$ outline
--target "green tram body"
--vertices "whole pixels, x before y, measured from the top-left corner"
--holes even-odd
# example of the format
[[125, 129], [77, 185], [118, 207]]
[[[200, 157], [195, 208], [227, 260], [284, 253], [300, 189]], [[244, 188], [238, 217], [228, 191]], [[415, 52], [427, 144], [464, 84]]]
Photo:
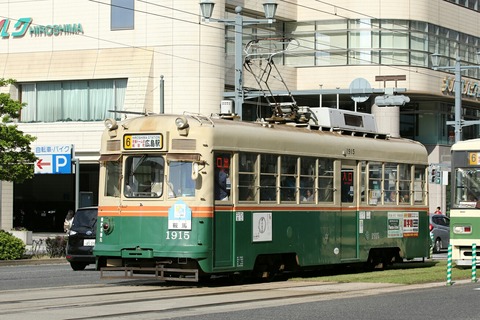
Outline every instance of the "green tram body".
[[451, 180], [452, 202], [449, 215], [450, 219], [450, 240], [452, 259], [460, 267], [472, 267], [472, 258], [473, 244], [480, 245], [480, 139], [472, 139], [455, 143], [451, 148], [452, 158], [451, 168], [452, 178]]
[[[198, 115], [152, 115], [127, 120], [112, 129], [105, 131], [102, 137], [98, 233], [94, 253], [104, 278], [108, 271], [125, 271], [124, 276], [152, 272], [157, 279], [195, 281], [204, 276], [219, 274], [269, 276], [284, 271], [293, 271], [346, 263], [389, 263], [395, 260], [428, 257], [430, 243], [427, 206], [427, 152], [421, 144], [406, 139], [382, 137], [371, 134], [358, 134], [279, 124], [262, 124], [210, 118]], [[383, 190], [371, 190], [365, 179], [365, 164], [370, 162], [379, 164], [394, 163], [411, 167], [410, 203], [401, 204], [384, 203]], [[127, 169], [129, 157], [145, 155], [162, 157], [157, 162], [164, 165], [163, 185], [158, 196], [127, 197], [126, 179], [131, 179]], [[274, 155], [273, 166], [277, 168], [270, 176], [275, 180], [274, 199], [263, 201], [261, 194], [261, 164], [255, 163], [254, 199], [241, 200], [239, 177], [243, 153]], [[304, 158], [313, 159], [327, 159], [332, 165], [330, 178], [333, 183], [331, 201], [321, 202], [319, 182], [314, 182], [317, 199], [306, 203], [301, 201], [301, 165]], [[184, 194], [177, 194], [173, 197], [167, 182], [181, 163], [191, 163], [194, 185]], [[231, 186], [229, 200], [214, 200], [216, 167], [224, 154], [230, 155], [228, 166]], [[281, 160], [294, 156], [297, 168], [293, 198], [283, 199], [281, 181]], [[109, 167], [117, 164], [121, 168], [115, 179], [116, 192], [111, 191]], [[347, 193], [342, 192], [345, 183], [340, 175], [350, 175], [353, 181]], [[176, 119], [186, 119], [189, 126], [180, 129], [176, 126]], [[381, 187], [389, 179], [378, 177], [376, 187]], [[132, 148], [131, 142], [137, 136], [140, 143]], [[365, 194], [382, 195], [375, 201]], [[342, 194], [347, 194], [350, 198], [342, 202]]]

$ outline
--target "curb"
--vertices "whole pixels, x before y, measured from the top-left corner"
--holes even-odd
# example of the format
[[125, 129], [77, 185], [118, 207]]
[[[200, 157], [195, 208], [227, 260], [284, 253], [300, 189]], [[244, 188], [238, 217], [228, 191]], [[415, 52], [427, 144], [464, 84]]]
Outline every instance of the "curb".
[[7, 260], [0, 260], [0, 267], [3, 266], [10, 266], [31, 265], [38, 265], [57, 264], [66, 264], [68, 263], [66, 259], [67, 258], [55, 258], [37, 259], [33, 258], [31, 259]]

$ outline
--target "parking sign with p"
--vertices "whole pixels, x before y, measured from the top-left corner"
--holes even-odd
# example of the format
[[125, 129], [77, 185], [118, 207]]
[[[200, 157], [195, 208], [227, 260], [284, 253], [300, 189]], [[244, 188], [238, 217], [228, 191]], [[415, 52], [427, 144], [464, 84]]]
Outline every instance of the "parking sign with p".
[[38, 159], [35, 163], [35, 174], [72, 174], [72, 166], [71, 162], [72, 158], [73, 146], [71, 145], [48, 145], [46, 146], [34, 146], [34, 152]]

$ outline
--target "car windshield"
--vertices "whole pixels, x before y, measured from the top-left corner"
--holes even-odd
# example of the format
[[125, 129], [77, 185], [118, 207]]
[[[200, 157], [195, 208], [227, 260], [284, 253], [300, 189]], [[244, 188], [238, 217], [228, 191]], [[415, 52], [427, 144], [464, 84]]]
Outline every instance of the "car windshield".
[[91, 229], [95, 230], [95, 227], [97, 219], [97, 213], [98, 213], [97, 209], [87, 209], [83, 210], [78, 210], [74, 217], [71, 230], [77, 231], [81, 231], [87, 229]]

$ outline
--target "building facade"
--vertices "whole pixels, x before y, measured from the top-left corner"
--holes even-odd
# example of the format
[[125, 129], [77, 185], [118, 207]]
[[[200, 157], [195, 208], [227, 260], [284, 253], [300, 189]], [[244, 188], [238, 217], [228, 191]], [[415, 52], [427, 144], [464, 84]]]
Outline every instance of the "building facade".
[[[230, 97], [235, 84], [234, 50], [234, 26], [213, 19], [234, 19], [236, 6], [242, 6], [245, 19], [263, 19], [262, 1], [234, 1], [216, 0], [211, 22], [203, 21], [198, 2], [182, 0], [155, 2], [129, 0], [71, 1], [52, 0], [28, 2], [9, 0], [0, 4], [1, 13], [0, 68], [2, 77], [16, 79], [17, 85], [1, 89], [25, 103], [18, 126], [23, 131], [37, 137], [33, 148], [67, 145], [72, 147], [79, 162], [77, 189], [74, 174], [37, 174], [35, 178], [22, 184], [0, 182], [0, 228], [25, 225], [28, 229], [59, 231], [67, 210], [78, 204], [81, 192], [81, 205], [95, 205], [98, 194], [98, 162], [103, 121], [107, 118], [122, 119], [136, 113], [219, 113], [221, 100]], [[278, 3], [275, 23], [243, 26], [243, 43], [260, 38], [270, 38], [268, 46], [276, 53], [274, 62], [299, 105], [335, 107], [374, 113], [381, 131], [420, 141], [429, 149], [431, 163], [447, 171], [454, 130], [445, 123], [454, 119], [453, 72], [433, 71], [430, 56], [434, 53], [441, 54], [441, 65], [453, 65], [458, 56], [463, 65], [475, 65], [480, 38], [479, 0], [447, 1], [443, 0], [399, 1], [324, 1], [304, 0]], [[463, 72], [462, 117], [467, 120], [479, 120], [479, 69], [470, 69]], [[270, 112], [260, 98], [246, 94], [242, 115], [244, 120], [253, 120]], [[400, 92], [410, 98], [404, 106], [378, 107], [374, 102], [378, 93]], [[430, 208], [447, 206], [448, 185], [430, 184]], [[348, 90], [359, 83], [373, 89], [356, 99]], [[477, 125], [463, 128], [463, 139], [478, 137]], [[243, 85], [248, 88], [258, 87], [253, 77], [245, 72]], [[283, 90], [283, 85], [272, 84], [272, 90]]]

